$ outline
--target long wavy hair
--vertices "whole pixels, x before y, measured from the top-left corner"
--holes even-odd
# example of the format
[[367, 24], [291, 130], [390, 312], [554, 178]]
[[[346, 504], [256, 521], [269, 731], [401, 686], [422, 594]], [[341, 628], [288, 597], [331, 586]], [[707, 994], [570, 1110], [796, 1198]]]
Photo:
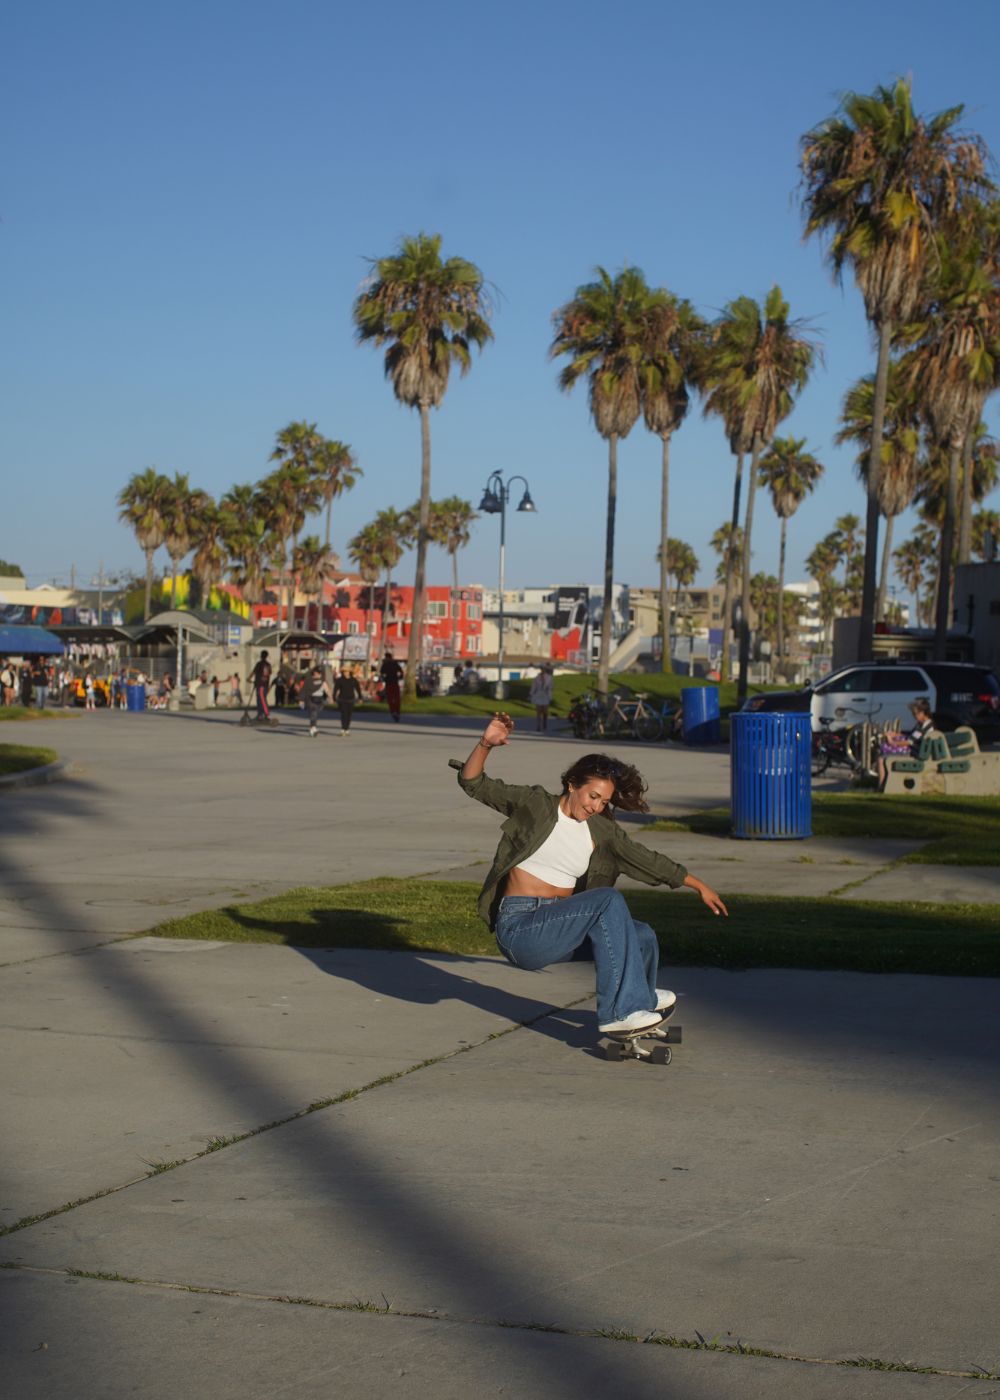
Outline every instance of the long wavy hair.
[[567, 793], [570, 786], [577, 788], [582, 786], [589, 780], [596, 779], [610, 781], [614, 786], [614, 792], [602, 815], [613, 820], [613, 809], [644, 813], [650, 811], [644, 797], [648, 786], [637, 768], [605, 754], [595, 753], [581, 757], [561, 775], [563, 794]]

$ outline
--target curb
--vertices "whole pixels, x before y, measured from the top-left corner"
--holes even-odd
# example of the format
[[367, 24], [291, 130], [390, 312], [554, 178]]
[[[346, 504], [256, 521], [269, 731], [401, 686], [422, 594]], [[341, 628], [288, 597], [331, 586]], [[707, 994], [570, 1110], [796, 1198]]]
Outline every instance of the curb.
[[26, 787], [42, 785], [61, 779], [69, 767], [69, 761], [58, 761], [53, 763], [21, 772], [0, 777], [0, 792]]

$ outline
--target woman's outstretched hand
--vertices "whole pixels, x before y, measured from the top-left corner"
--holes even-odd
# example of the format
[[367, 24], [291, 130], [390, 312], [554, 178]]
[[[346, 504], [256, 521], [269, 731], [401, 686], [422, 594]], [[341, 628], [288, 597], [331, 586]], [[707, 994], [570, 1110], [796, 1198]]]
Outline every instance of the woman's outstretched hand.
[[507, 744], [511, 733], [514, 727], [514, 721], [506, 712], [497, 712], [488, 723], [483, 735], [483, 742], [493, 746], [499, 746]]
[[707, 885], [696, 877], [689, 874], [685, 877], [684, 883], [686, 887], [694, 890], [714, 915], [722, 914], [728, 916], [728, 910], [719, 895]]

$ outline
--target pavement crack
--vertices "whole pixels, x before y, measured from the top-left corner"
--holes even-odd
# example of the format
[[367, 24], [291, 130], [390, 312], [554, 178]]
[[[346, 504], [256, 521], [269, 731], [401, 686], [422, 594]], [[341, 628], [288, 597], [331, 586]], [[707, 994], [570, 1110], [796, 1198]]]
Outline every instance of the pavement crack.
[[522, 1029], [526, 1029], [554, 1014], [592, 999], [592, 994], [588, 994], [559, 1006], [552, 1005], [542, 1012], [523, 1021], [512, 1023], [476, 1041], [456, 1047], [337, 1094], [317, 1100], [291, 1113], [231, 1136], [220, 1136], [210, 1139], [207, 1146], [195, 1153], [168, 1163], [154, 1163], [149, 1171], [122, 1183], [104, 1188], [46, 1211], [24, 1217], [0, 1228], [0, 1239], [95, 1201], [137, 1185], [155, 1175], [160, 1175], [313, 1114], [355, 1099], [368, 1092], [391, 1084], [412, 1074], [463, 1055]]
[[689, 1338], [655, 1330], [642, 1334], [619, 1327], [583, 1327], [538, 1320], [456, 1314], [435, 1309], [395, 1308], [384, 1292], [378, 1300], [358, 1298], [339, 1300], [207, 1285], [189, 1282], [129, 1276], [114, 1272], [68, 1268], [56, 1268], [18, 1263], [1, 1263], [0, 1268], [43, 1277], [84, 1280], [286, 1306], [301, 1306], [339, 1313], [363, 1313], [436, 1324], [452, 1328], [459, 1326], [545, 1333], [575, 1339], [600, 1340], [623, 1345], [653, 1345], [679, 1350], [706, 1352], [818, 1366], [938, 1376], [973, 1381], [1000, 1380], [1000, 1371], [982, 1368], [958, 1369], [872, 1357], [821, 1357], [753, 1345], [728, 1333], [705, 1338], [699, 1331]]

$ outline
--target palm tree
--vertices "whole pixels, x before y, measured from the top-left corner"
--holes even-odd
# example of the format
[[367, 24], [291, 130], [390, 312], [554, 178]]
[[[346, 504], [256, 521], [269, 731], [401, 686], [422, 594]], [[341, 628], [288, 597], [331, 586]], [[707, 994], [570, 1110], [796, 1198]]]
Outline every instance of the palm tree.
[[415, 698], [418, 657], [425, 607], [425, 584], [431, 493], [430, 408], [439, 408], [447, 390], [451, 369], [457, 366], [463, 376], [471, 367], [471, 347], [482, 349], [492, 338], [490, 301], [480, 268], [460, 257], [441, 259], [441, 236], [423, 234], [402, 239], [395, 254], [372, 261], [372, 274], [352, 308], [358, 342], [371, 342], [377, 347], [387, 345], [383, 366], [398, 401], [419, 411], [421, 427], [421, 484], [416, 542], [417, 548], [413, 607], [405, 682], [405, 696]]
[[350, 541], [348, 547], [349, 557], [358, 569], [362, 579], [368, 585], [368, 600], [366, 611], [367, 662], [370, 663], [371, 653], [372, 614], [374, 610], [374, 589], [383, 565], [382, 544], [378, 528], [373, 522], [362, 528]]
[[[379, 545], [381, 566], [385, 572], [385, 581], [382, 606], [381, 631], [381, 651], [384, 658], [387, 647], [387, 635], [388, 615], [391, 606], [392, 574], [404, 551], [413, 542], [414, 524], [411, 511], [398, 512], [392, 507], [378, 511], [373, 525]], [[411, 636], [413, 622], [411, 617]]]
[[857, 562], [860, 551], [860, 542], [864, 536], [859, 516], [848, 512], [835, 520], [833, 533], [827, 537], [835, 543], [839, 559], [844, 567], [843, 588], [848, 591], [849, 574], [857, 569]]
[[[681, 588], [691, 586], [701, 565], [692, 547], [686, 542], [676, 539], [667, 539], [665, 549], [661, 543], [657, 550], [657, 559], [660, 565], [661, 578], [665, 572], [668, 579], [672, 577], [674, 581], [673, 612], [678, 613]], [[671, 634], [669, 621], [661, 625], [666, 629], [663, 634], [667, 637]], [[668, 592], [668, 610], [670, 605]]]
[[925, 119], [913, 111], [911, 82], [900, 78], [892, 88], [880, 86], [869, 96], [848, 92], [836, 113], [802, 137], [801, 154], [807, 234], [828, 238], [828, 256], [838, 281], [849, 263], [879, 343], [871, 418], [865, 558], [858, 660], [871, 660], [875, 605], [880, 475], [890, 349], [897, 331], [919, 313], [924, 295], [925, 273], [938, 256], [935, 234], [943, 218], [958, 211], [965, 201], [992, 188], [985, 173], [989, 156], [980, 138], [953, 130], [964, 109], [960, 105]]
[[323, 631], [322, 593], [325, 582], [336, 574], [340, 567], [338, 557], [315, 535], [309, 535], [295, 545], [292, 562], [293, 574], [306, 598], [305, 621], [307, 628], [309, 617], [309, 598], [315, 594], [317, 600], [318, 630]]
[[[877, 620], [885, 615], [889, 565], [892, 549], [894, 520], [912, 501], [916, 485], [916, 470], [920, 436], [916, 398], [906, 387], [906, 368], [900, 361], [890, 361], [888, 370], [881, 453], [881, 462], [877, 492], [879, 509], [886, 522], [875, 614]], [[856, 470], [861, 481], [866, 484], [870, 462], [875, 386], [874, 374], [859, 379], [845, 395], [841, 418], [842, 425], [835, 437], [836, 444], [849, 442], [857, 444]]]
[[997, 547], [1000, 542], [1000, 512], [985, 508], [979, 510], [973, 515], [971, 525], [971, 543], [974, 554], [982, 561], [987, 561], [991, 558], [995, 558]]
[[243, 598], [249, 604], [259, 603], [263, 598], [269, 573], [280, 566], [284, 556], [284, 544], [271, 529], [268, 497], [260, 486], [236, 485], [223, 496], [219, 504], [222, 540], [230, 561], [229, 580], [238, 587]]
[[710, 548], [720, 556], [716, 571], [716, 582], [722, 582], [726, 577], [735, 578], [740, 584], [742, 580], [743, 546], [743, 532], [739, 526], [734, 527], [727, 521], [715, 531], [710, 541]]
[[316, 484], [319, 501], [326, 504], [326, 521], [325, 544], [328, 551], [331, 545], [331, 521], [333, 500], [340, 497], [344, 491], [352, 489], [363, 472], [358, 465], [350, 448], [337, 440], [322, 439], [313, 454], [311, 465]]
[[151, 610], [153, 568], [152, 563], [155, 552], [164, 542], [172, 485], [168, 478], [151, 467], [142, 472], [134, 474], [118, 496], [119, 518], [131, 527], [146, 558], [146, 572], [144, 610], [144, 620], [148, 620]]
[[705, 322], [697, 315], [689, 302], [661, 289], [646, 315], [642, 373], [642, 404], [646, 428], [661, 438], [661, 505], [659, 558], [660, 562], [660, 610], [663, 629], [661, 667], [668, 674], [671, 668], [670, 615], [668, 589], [667, 554], [663, 547], [668, 540], [670, 447], [671, 437], [686, 416], [689, 405], [689, 385], [695, 384], [706, 331]]
[[916, 612], [916, 622], [918, 627], [923, 624], [922, 591], [928, 580], [928, 562], [926, 550], [921, 540], [915, 536], [908, 539], [894, 551], [893, 556], [896, 575], [905, 589], [914, 597]]
[[784, 612], [787, 522], [819, 481], [824, 469], [817, 459], [805, 450], [806, 439], [774, 438], [768, 452], [761, 460], [759, 469], [760, 483], [770, 490], [773, 507], [781, 522], [776, 625], [778, 662], [782, 661], [785, 655]]
[[802, 323], [789, 319], [789, 306], [776, 283], [761, 306], [750, 297], [739, 297], [727, 305], [713, 327], [702, 379], [707, 390], [706, 409], [720, 413], [733, 430], [729, 436], [741, 446], [748, 445], [751, 457], [744, 528], [745, 561], [742, 575], [739, 698], [745, 699], [748, 681], [749, 659], [750, 569], [753, 513], [760, 455], [792, 408], [795, 394], [805, 386], [816, 354], [813, 344], [802, 334]]
[[199, 588], [202, 607], [208, 605], [212, 588], [220, 581], [226, 566], [228, 553], [225, 541], [224, 517], [221, 508], [205, 493], [199, 493], [203, 500], [192, 523], [191, 543], [195, 547], [190, 570]]
[[197, 488], [191, 489], [187, 474], [175, 473], [169, 496], [164, 521], [165, 532], [164, 543], [172, 564], [171, 589], [171, 609], [176, 608], [178, 567], [181, 561], [190, 551], [196, 539], [201, 515], [215, 506], [206, 492]]
[[976, 430], [987, 398], [1000, 384], [1000, 281], [991, 260], [984, 263], [983, 244], [974, 231], [951, 229], [949, 238], [941, 237], [938, 268], [926, 281], [927, 309], [922, 318], [907, 328], [906, 341], [913, 347], [909, 356], [911, 384], [919, 396], [935, 443], [948, 457], [948, 476], [941, 533], [934, 643], [934, 659], [944, 659], [951, 614], [951, 569], [956, 530], [959, 518], [959, 469], [970, 435]]
[[806, 560], [806, 570], [819, 586], [819, 611], [824, 630], [824, 641], [828, 636], [833, 620], [838, 614], [842, 591], [834, 574], [841, 558], [839, 538], [836, 533], [831, 533], [818, 542]]
[[589, 382], [589, 406], [596, 430], [608, 443], [608, 476], [603, 607], [597, 690], [604, 696], [608, 691], [612, 620], [615, 517], [617, 498], [617, 445], [633, 428], [642, 407], [644, 375], [644, 347], [647, 343], [649, 319], [655, 307], [664, 304], [664, 293], [651, 292], [640, 269], [626, 267], [614, 278], [602, 267], [596, 268], [597, 280], [578, 287], [572, 299], [553, 313], [554, 336], [550, 350], [551, 357], [568, 356], [559, 378], [560, 388], [569, 393], [583, 377]]
[[458, 578], [457, 551], [468, 546], [471, 538], [471, 524], [480, 517], [470, 503], [457, 496], [452, 496], [431, 504], [430, 530], [432, 539], [448, 551], [452, 564], [452, 634], [451, 643], [453, 656], [458, 656]]

